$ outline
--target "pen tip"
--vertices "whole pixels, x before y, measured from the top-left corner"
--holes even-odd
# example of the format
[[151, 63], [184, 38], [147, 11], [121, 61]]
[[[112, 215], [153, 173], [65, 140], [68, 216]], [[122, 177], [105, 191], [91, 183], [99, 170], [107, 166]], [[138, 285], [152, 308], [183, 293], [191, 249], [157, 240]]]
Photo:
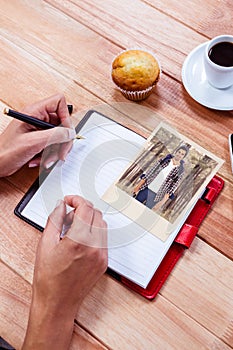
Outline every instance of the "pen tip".
[[3, 111], [4, 114], [8, 114], [9, 112], [9, 108], [7, 108], [5, 107]]
[[85, 139], [85, 137], [78, 135], [76, 135], [75, 139]]

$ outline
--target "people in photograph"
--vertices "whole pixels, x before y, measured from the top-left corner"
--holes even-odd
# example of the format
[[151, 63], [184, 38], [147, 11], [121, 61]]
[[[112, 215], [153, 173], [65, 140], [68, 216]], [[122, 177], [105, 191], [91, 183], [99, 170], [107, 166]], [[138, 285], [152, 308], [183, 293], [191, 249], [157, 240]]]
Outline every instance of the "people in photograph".
[[147, 207], [156, 211], [160, 209], [168, 199], [175, 199], [174, 193], [182, 179], [184, 172], [184, 159], [188, 153], [189, 149], [186, 145], [182, 145], [172, 154], [168, 154], [163, 158], [155, 162], [149, 170], [141, 175], [139, 183], [134, 187], [133, 192], [134, 197], [140, 202], [146, 205]]

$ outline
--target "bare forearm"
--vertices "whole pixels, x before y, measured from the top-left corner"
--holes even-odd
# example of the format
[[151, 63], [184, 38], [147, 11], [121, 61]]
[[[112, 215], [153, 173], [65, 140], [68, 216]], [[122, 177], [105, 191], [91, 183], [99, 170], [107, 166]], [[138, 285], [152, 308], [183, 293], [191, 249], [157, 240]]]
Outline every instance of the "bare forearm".
[[141, 181], [136, 185], [134, 189], [134, 193], [136, 193], [140, 190], [141, 186], [143, 186], [145, 184], [146, 180], [145, 179], [141, 179], [143, 180], [139, 180]]
[[155, 206], [152, 208], [155, 210], [159, 210], [168, 199], [169, 198], [169, 194], [165, 194], [165, 195], [161, 201], [157, 202]]
[[55, 311], [55, 309], [49, 305], [42, 305], [40, 308], [39, 304], [32, 303], [26, 335], [22, 349], [23, 350], [40, 350], [49, 349], [64, 350], [69, 349], [70, 344], [72, 336], [73, 330], [74, 321], [73, 314], [67, 312], [65, 305], [61, 306], [59, 310]]
[[[93, 207], [93, 205], [82, 197], [69, 195], [65, 197], [65, 201], [60, 201], [49, 217], [45, 229], [38, 245], [35, 264], [33, 286], [32, 300], [27, 331], [22, 350], [43, 350], [48, 349], [65, 350], [69, 349], [71, 341], [75, 316], [85, 296], [107, 269], [107, 225], [102, 217], [102, 213]], [[71, 226], [64, 238], [60, 241], [60, 232], [62, 232], [64, 221]], [[66, 216], [66, 204], [73, 208], [79, 208], [70, 216]], [[83, 241], [85, 244], [78, 243]], [[72, 236], [72, 239], [67, 236]]]

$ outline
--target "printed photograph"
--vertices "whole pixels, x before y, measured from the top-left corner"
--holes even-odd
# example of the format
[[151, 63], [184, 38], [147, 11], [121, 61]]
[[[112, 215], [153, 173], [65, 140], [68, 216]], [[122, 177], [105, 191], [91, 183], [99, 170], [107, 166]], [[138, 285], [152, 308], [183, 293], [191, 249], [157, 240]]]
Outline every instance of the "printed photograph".
[[171, 223], [175, 221], [198, 191], [208, 177], [216, 168], [218, 161], [212, 157], [209, 153], [186, 139], [181, 137], [171, 129], [163, 125], [154, 133], [150, 136], [144, 149], [131, 165], [120, 178], [116, 184], [116, 186], [143, 205], [150, 209]]
[[163, 241], [176, 235], [195, 205], [206, 189], [206, 187], [223, 163], [223, 160], [214, 155], [185, 136], [180, 134], [172, 127], [162, 122], [157, 127], [145, 142], [138, 154], [130, 164], [106, 191], [102, 198], [106, 202], [113, 208], [119, 211], [143, 228]]

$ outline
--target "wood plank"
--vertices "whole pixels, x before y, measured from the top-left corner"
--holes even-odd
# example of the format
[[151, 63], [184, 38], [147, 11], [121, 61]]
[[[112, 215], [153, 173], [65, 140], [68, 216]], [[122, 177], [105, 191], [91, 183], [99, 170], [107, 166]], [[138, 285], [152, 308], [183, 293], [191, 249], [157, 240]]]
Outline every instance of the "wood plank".
[[[17, 108], [62, 89], [75, 105], [80, 106], [78, 118], [87, 107], [106, 102], [122, 113], [128, 112], [129, 118], [113, 111], [114, 118], [132, 126], [145, 134], [154, 128], [158, 120], [155, 114], [159, 111], [162, 118], [190, 137], [196, 136], [194, 140], [226, 160], [219, 173], [227, 180], [224, 190], [199, 232], [203, 238], [232, 258], [232, 181], [228, 157], [227, 135], [232, 129], [232, 112], [215, 112], [200, 106], [188, 96], [180, 82], [180, 72], [184, 58], [193, 47], [206, 40], [208, 29], [196, 33], [174, 13], [178, 20], [173, 17], [170, 11], [155, 8], [152, 0], [149, 5], [139, 0], [126, 2], [113, 0], [109, 2], [96, 1], [74, 2], [49, 1], [53, 6], [40, 2], [33, 3], [14, 0], [5, 4], [0, 10], [2, 20], [0, 32], [2, 79], [0, 93], [2, 102]], [[232, 262], [197, 238], [191, 249], [179, 263], [154, 302], [148, 302], [125, 288], [107, 275], [102, 278], [85, 301], [77, 319], [81, 326], [77, 332], [87, 329], [96, 338], [101, 339], [101, 344], [93, 345], [103, 348], [103, 343], [111, 348], [184, 349], [187, 343], [187, 349], [205, 348], [212, 349], [228, 349], [233, 346], [232, 303], [233, 297]], [[7, 223], [2, 219], [0, 250], [3, 261], [26, 281], [31, 282], [36, 247], [39, 237], [38, 232], [14, 216], [13, 210], [29, 183], [37, 174], [25, 168], [8, 179], [0, 180], [1, 217], [3, 217], [3, 207], [9, 214]], [[156, 90], [147, 101], [139, 104], [129, 103], [115, 89], [110, 78], [111, 59], [122, 49], [136, 44], [159, 53], [164, 72]], [[9, 314], [9, 305], [17, 310], [17, 306], [11, 298], [3, 293], [4, 312]], [[200, 22], [207, 16], [212, 25], [215, 13], [202, 12]], [[224, 12], [231, 4], [225, 0], [217, 7]], [[85, 348], [83, 343], [79, 346], [74, 339], [73, 348]], [[8, 317], [3, 329], [11, 330]], [[207, 0], [206, 8], [211, 9], [214, 5]], [[19, 315], [23, 316], [23, 306], [19, 307]], [[13, 314], [13, 323], [17, 323], [17, 317]], [[19, 333], [15, 332], [14, 339], [19, 339]], [[19, 93], [12, 93], [17, 85]], [[189, 42], [183, 41], [183, 37], [189, 37]], [[134, 113], [132, 106], [136, 106], [138, 112]], [[16, 290], [22, 288], [15, 283]], [[174, 2], [167, 5], [172, 9]], [[212, 33], [217, 27], [209, 29]], [[63, 13], [54, 7], [61, 8]], [[174, 346], [174, 338], [178, 340]]]
[[[195, 102], [184, 92], [184, 88], [165, 76], [163, 76], [164, 85], [160, 84], [156, 93], [149, 99], [149, 103], [145, 102], [145, 106], [159, 110], [161, 115], [161, 119], [166, 119], [167, 121], [175, 124], [178, 130], [189, 135], [193, 135], [193, 130], [195, 130], [196, 141], [201, 142], [204, 147], [215, 150], [216, 155], [224, 158], [225, 154], [224, 149], [227, 143], [226, 134], [231, 128], [232, 122], [231, 113], [207, 111], [205, 107], [201, 107]], [[106, 74], [97, 67], [103, 66], [106, 72], [110, 70], [110, 63], [115, 55], [109, 56], [109, 51], [113, 49], [111, 45], [91, 32], [88, 35], [92, 44], [82, 46], [82, 56], [85, 57], [85, 62], [81, 58], [81, 63], [77, 62], [77, 68], [74, 73], [72, 64], [69, 55], [65, 58], [66, 52], [70, 52], [74, 44], [69, 41], [71, 46], [66, 50], [62, 50], [63, 40], [56, 42], [58, 52], [62, 52], [62, 56], [59, 61], [54, 67], [58, 70], [61, 66], [61, 60], [63, 60], [63, 70], [82, 84], [88, 89], [90, 89], [100, 96], [105, 98], [109, 102], [109, 91], [115, 91], [112, 83], [109, 78], [106, 82]], [[102, 41], [98, 43], [106, 48], [106, 52], [100, 52], [94, 63], [91, 57], [90, 53], [96, 51], [95, 46], [99, 39]], [[43, 50], [49, 51], [49, 55], [53, 54], [51, 51], [52, 43], [48, 42], [46, 46], [45, 39], [43, 42]], [[53, 24], [53, 30], [57, 30], [55, 18], [50, 16], [46, 22]], [[152, 117], [151, 120], [147, 120], [147, 127], [151, 129], [155, 127], [155, 122]], [[23, 47], [27, 47], [27, 42], [21, 42], [22, 39], [17, 38], [17, 45]], [[226, 172], [223, 166], [222, 173], [229, 178], [229, 162], [227, 162], [227, 167]], [[112, 97], [117, 101], [125, 101], [119, 93]], [[38, 18], [38, 14], [35, 14], [34, 22], [41, 21], [41, 17]], [[76, 26], [72, 34], [74, 35], [80, 25], [76, 21]], [[226, 122], [224, 127], [222, 127], [222, 116], [226, 117]], [[36, 38], [30, 36], [28, 39], [35, 43]], [[76, 7], [76, 16], [79, 21], [80, 15]], [[86, 75], [88, 71], [90, 78], [87, 85]], [[80, 53], [80, 48], [74, 56], [79, 57]], [[37, 28], [41, 33], [40, 23], [38, 23]], [[38, 49], [34, 49], [34, 55], [38, 54]], [[97, 66], [94, 74], [93, 70], [93, 66]], [[93, 75], [97, 80], [93, 84]], [[213, 144], [213, 140], [218, 140], [217, 144]], [[11, 28], [14, 28], [15, 24], [13, 21]], [[194, 107], [189, 105], [190, 100]], [[83, 33], [83, 27], [79, 30]], [[177, 119], [177, 111], [180, 115]], [[57, 36], [63, 35], [58, 32]], [[181, 64], [180, 62], [179, 73], [181, 69]], [[43, 17], [47, 14], [45, 10]], [[48, 53], [43, 56], [48, 57]], [[163, 100], [163, 104], [159, 103]], [[24, 7], [21, 11], [24, 12]], [[64, 41], [67, 38], [63, 37]], [[69, 20], [73, 23], [73, 20]], [[108, 65], [106, 64], [108, 59]]]
[[199, 0], [190, 0], [183, 2], [179, 2], [171, 0], [166, 0], [162, 2], [158, 0], [142, 0], [147, 4], [154, 7], [159, 10], [178, 20], [193, 29], [205, 36], [209, 38], [219, 35], [224, 34], [228, 34], [232, 33], [232, 13], [233, 9], [232, 5], [232, 1], [224, 0], [219, 1], [205, 0], [205, 8], [203, 11], [203, 1]]
[[89, 333], [84, 330], [76, 324], [75, 323], [74, 330], [72, 340], [70, 347], [70, 350], [107, 350], [108, 348], [89, 334]]
[[[210, 330], [231, 347], [233, 344], [232, 340], [233, 332], [232, 326], [233, 314], [233, 262], [229, 259], [225, 257], [199, 239], [197, 238], [193, 243], [190, 249], [186, 251], [183, 257], [172, 272], [173, 279], [171, 287], [162, 289], [161, 294], [173, 303], [175, 297], [180, 307], [187, 312], [191, 312], [193, 318], [199, 323]], [[185, 288], [184, 294], [177, 294], [176, 291]], [[219, 329], [219, 322], [222, 324]]]
[[[181, 288], [185, 288], [183, 292], [178, 289], [174, 289], [175, 296], [170, 303], [163, 297], [164, 289], [173, 289], [172, 276], [161, 293], [154, 302], [147, 302], [137, 295], [129, 291], [126, 292], [123, 286], [116, 282], [114, 286], [106, 276], [98, 285], [99, 288], [89, 295], [85, 301], [78, 317], [80, 323], [84, 324], [88, 323], [94, 333], [107, 343], [109, 347], [116, 349], [191, 349], [204, 348], [209, 349], [214, 348], [214, 344], [218, 345], [219, 349], [230, 349], [232, 336], [231, 330], [232, 324], [229, 323], [229, 317], [232, 321], [232, 311], [228, 311], [228, 317], [225, 313], [219, 317], [218, 313], [219, 307], [215, 304], [216, 300], [212, 299], [209, 293], [209, 301], [205, 308], [201, 310], [201, 305], [205, 305], [207, 297], [203, 295], [199, 286], [199, 292], [192, 288], [192, 284], [188, 281], [190, 287], [181, 284]], [[224, 340], [214, 337], [212, 331], [207, 331], [208, 328], [202, 327], [202, 320], [209, 318], [208, 324], [218, 332], [215, 326], [215, 321], [217, 326], [220, 319], [224, 320], [221, 336]], [[186, 301], [189, 297], [185, 312], [180, 308], [180, 304], [176, 303], [177, 299], [182, 298], [187, 292]], [[195, 319], [198, 312], [201, 314], [194, 320], [190, 309], [195, 310], [195, 305], [198, 310], [194, 316]], [[214, 314], [218, 321], [214, 320], [214, 326], [210, 325], [212, 320], [211, 317]], [[209, 312], [208, 306], [214, 307], [214, 312]], [[100, 305], [96, 303], [96, 297], [101, 303]], [[93, 309], [97, 311], [93, 316]], [[232, 293], [228, 298], [232, 297]]]
[[[56, 0], [46, 0], [46, 1], [91, 29], [100, 35], [112, 41], [122, 49], [136, 47], [141, 47], [151, 51], [159, 58], [163, 71], [180, 81], [180, 67], [187, 53], [194, 47], [207, 40], [204, 37], [170, 17], [151, 7], [139, 0], [118, 1], [116, 0], [108, 1], [104, 3], [100, 0], [96, 0], [93, 5], [92, 1], [79, 2]], [[184, 36], [190, 39], [184, 43]]]
[[[100, 306], [96, 301], [96, 295], [92, 300], [92, 295], [87, 302], [88, 310], [84, 307], [81, 311], [79, 318], [82, 322], [86, 323], [87, 318], [92, 332], [97, 331], [97, 335], [109, 342], [109, 345], [115, 349], [127, 347], [129, 349], [141, 349], [143, 345], [147, 349], [155, 347], [162, 350], [166, 345], [168, 349], [180, 349], [181, 345], [184, 341], [189, 342], [189, 349], [201, 344], [208, 347], [217, 344], [223, 349], [228, 349], [230, 348], [218, 339], [213, 337], [205, 331], [199, 329], [201, 327], [186, 317], [180, 312], [175, 312], [173, 305], [164, 301], [162, 297], [158, 297], [155, 310], [154, 304], [149, 302], [145, 303], [137, 296], [132, 296], [130, 292], [125, 296], [123, 291], [124, 299], [119, 306], [117, 300], [122, 299], [122, 287], [118, 283], [109, 285], [107, 280], [102, 281], [99, 293], [108, 294], [105, 296], [98, 295], [101, 301]], [[17, 348], [21, 347], [26, 328], [31, 292], [30, 286], [24, 282], [4, 265], [0, 265], [1, 275], [1, 314], [4, 314], [0, 321], [1, 333], [9, 342]], [[76, 337], [72, 340], [72, 349], [85, 349], [84, 343], [87, 349], [105, 349], [105, 347], [99, 344], [92, 338], [76, 325], [75, 330]], [[140, 324], [142, 317], [137, 321], [139, 308], [148, 318], [145, 330]], [[129, 320], [125, 319], [122, 314], [123, 310], [133, 314], [134, 324], [129, 325]], [[107, 323], [113, 316], [116, 323], [120, 323], [122, 327], [110, 327]], [[177, 345], [174, 345], [174, 335], [178, 330], [180, 337]], [[97, 309], [95, 315], [89, 310], [95, 306]], [[227, 341], [230, 333], [227, 330], [224, 341]], [[128, 334], [127, 329], [131, 329], [132, 337], [128, 338]], [[112, 306], [111, 298], [115, 295], [115, 302]], [[121, 334], [122, 328], [124, 326], [123, 340]], [[9, 309], [15, 311], [12, 318], [12, 311], [9, 314]], [[192, 330], [192, 334], [188, 333], [189, 326]], [[154, 331], [154, 324], [159, 324]], [[208, 313], [205, 313], [205, 317], [208, 318]], [[106, 334], [106, 325], [107, 325], [108, 332]], [[107, 308], [103, 312], [103, 307]], [[209, 322], [214, 320], [209, 318]], [[132, 330], [135, 329], [135, 334]]]
[[[18, 17], [29, 10], [25, 4], [18, 2], [17, 13], [17, 17], [11, 17], [11, 33], [5, 29], [4, 36], [25, 50], [30, 50], [31, 54], [39, 58], [50, 66], [66, 75], [94, 93], [101, 98], [110, 103], [126, 101], [120, 94], [116, 92], [109, 76], [106, 76], [109, 72], [112, 59], [118, 51], [118, 48], [94, 33], [86, 29], [85, 33], [89, 40], [84, 43], [85, 38], [81, 36], [77, 46], [71, 38], [78, 37], [78, 31], [84, 36], [84, 27], [76, 21], [64, 15], [63, 20], [65, 26], [61, 29], [61, 19], [54, 16], [50, 6], [41, 8], [31, 9], [31, 18], [35, 24], [35, 33], [30, 33], [31, 22], [27, 18], [20, 24], [25, 28], [24, 37], [18, 37], [14, 35], [19, 31]], [[232, 123], [231, 113], [217, 112], [208, 111], [205, 107], [201, 107], [186, 94], [183, 87], [164, 75], [155, 94], [144, 103], [146, 107], [153, 108], [154, 112], [159, 110], [162, 119], [165, 119], [173, 124], [182, 132], [186, 131], [187, 136], [193, 135], [194, 130], [197, 143], [200, 140], [203, 146], [215, 151], [217, 155], [224, 158], [225, 152], [222, 146], [226, 147], [226, 142], [225, 134], [230, 130]], [[45, 28], [45, 20], [53, 29], [54, 35], [60, 39], [54, 43], [51, 37], [47, 35]], [[154, 129], [156, 121], [152, 118], [146, 121], [146, 125], [149, 130]], [[9, 28], [9, 18], [2, 13], [2, 27]], [[78, 20], [80, 19], [79, 8], [75, 8], [75, 13]], [[97, 57], [95, 53], [99, 44], [102, 48]], [[70, 40], [64, 34], [69, 30]], [[43, 43], [37, 39], [43, 34]], [[145, 121], [140, 118], [138, 122], [145, 125]], [[225, 122], [223, 127], [221, 122], [224, 115]], [[70, 58], [70, 51], [73, 51], [73, 56]], [[179, 71], [179, 75], [181, 68], [182, 62], [180, 62]], [[218, 142], [213, 145], [213, 139], [218, 141]], [[173, 42], [174, 47], [177, 46], [177, 42]], [[230, 173], [225, 171], [225, 176]], [[95, 60], [91, 59], [94, 54]], [[211, 129], [211, 133], [206, 131]], [[58, 58], [57, 53], [61, 56]], [[189, 104], [190, 100], [193, 105]], [[66, 46], [64, 49], [64, 41]], [[74, 57], [77, 58], [74, 62]]]
[[[3, 66], [9, 67], [4, 82], [6, 86], [2, 95], [4, 100], [8, 100], [10, 104], [14, 103], [12, 95], [12, 82], [9, 78], [13, 72], [14, 78], [22, 93], [15, 104], [18, 108], [33, 98], [34, 100], [41, 95], [45, 96], [47, 90], [52, 93], [59, 86], [70, 86], [66, 91], [69, 100], [78, 106], [81, 100], [81, 108], [87, 105], [93, 107], [94, 101], [100, 101], [75, 84], [71, 83], [70, 79], [81, 82], [86, 90], [91, 90], [102, 99], [104, 97], [105, 101], [110, 102], [114, 107], [122, 112], [126, 110], [131, 120], [126, 123], [138, 124], [139, 130], [144, 126], [150, 131], [158, 124], [157, 114], [159, 109], [159, 118], [166, 121], [191, 138], [195, 135], [195, 141], [227, 161], [219, 172], [227, 181], [223, 194], [228, 201], [219, 201], [218, 210], [222, 219], [220, 222], [226, 238], [222, 244], [221, 230], [208, 233], [208, 226], [203, 237], [209, 242], [225, 252], [228, 256], [232, 256], [232, 237], [230, 228], [232, 223], [231, 206], [230, 202], [232, 187], [228, 182], [232, 182], [230, 164], [228, 160], [228, 149], [227, 136], [232, 128], [232, 112], [214, 112], [200, 106], [189, 97], [182, 86], [164, 74], [163, 80], [154, 94], [146, 101], [140, 105], [127, 102], [121, 103], [125, 100], [120, 93], [116, 92], [110, 79], [105, 77], [109, 68], [111, 60], [118, 49], [110, 43], [63, 14], [59, 14], [59, 18], [55, 17], [56, 10], [49, 7], [29, 8], [22, 2], [18, 2], [15, 18], [11, 15], [11, 32], [9, 32], [9, 18], [2, 12], [3, 22], [6, 26], [2, 40], [2, 46], [5, 54], [1, 56]], [[65, 38], [62, 33], [69, 29], [70, 38], [77, 37], [79, 30], [82, 36], [76, 49], [73, 40], [69, 40], [66, 49], [62, 49]], [[21, 23], [24, 27], [24, 37], [18, 37], [18, 17], [30, 9], [31, 16], [27, 15]], [[47, 32], [46, 22], [52, 26], [54, 35], [58, 38], [54, 44], [52, 39]], [[107, 50], [101, 51], [93, 63], [92, 57], [99, 43]], [[35, 33], [30, 33], [30, 22], [28, 18], [33, 19], [35, 26]], [[35, 70], [45, 84], [35, 81]], [[76, 61], [70, 59], [69, 53], [73, 50]], [[66, 26], [61, 29], [61, 16]], [[84, 45], [84, 37], [89, 39], [88, 45]], [[18, 56], [22, 63], [19, 72], [18, 61]], [[43, 44], [38, 39], [43, 32]], [[137, 114], [132, 106], [138, 106]], [[95, 76], [95, 84], [92, 83], [93, 76]], [[61, 52], [61, 57], [54, 53]], [[25, 50], [29, 50], [31, 55], [27, 54]], [[39, 41], [41, 48], [36, 46]], [[27, 91], [29, 85], [31, 94]], [[43, 55], [41, 50], [46, 50]], [[32, 173], [33, 180], [36, 176]], [[20, 179], [23, 174], [18, 174]], [[18, 175], [13, 175], [15, 180]], [[8, 53], [14, 51], [14, 55]], [[85, 57], [85, 61], [80, 58]]]
[[[181, 337], [177, 344], [177, 349], [183, 343], [188, 343], [194, 347], [203, 344], [209, 345], [218, 342], [224, 347], [223, 341], [230, 346], [231, 328], [233, 308], [233, 262], [228, 259], [200, 240], [196, 239], [190, 251], [187, 252], [174, 271], [163, 288], [160, 297], [156, 298], [154, 302], [149, 302], [130, 291], [108, 276], [103, 276], [90, 294], [85, 300], [77, 319], [82, 328], [92, 331], [95, 338], [100, 339], [109, 347], [124, 348], [129, 341], [128, 336], [129, 329], [131, 330], [130, 345], [140, 349], [142, 337], [146, 337], [147, 348], [152, 348], [152, 343], [158, 345], [158, 350], [166, 342], [171, 345], [175, 334], [181, 333]], [[10, 185], [5, 184], [5, 197], [1, 198], [1, 202], [8, 212], [8, 221], [0, 229], [1, 237], [0, 248], [2, 261], [28, 282], [32, 282], [33, 268], [36, 248], [40, 233], [13, 215], [14, 200], [22, 193], [12, 189]], [[114, 318], [117, 327], [108, 327]], [[9, 232], [5, 236], [4, 232]], [[193, 333], [189, 333], [191, 328]], [[121, 340], [117, 339], [121, 336]]]
[[[12, 284], [8, 287], [6, 287], [6, 281], [9, 277], [6, 272], [6, 266], [5, 268], [1, 262], [0, 267], [0, 276], [1, 280], [0, 295], [1, 300], [0, 309], [1, 316], [0, 319], [0, 324], [1, 336], [10, 344], [16, 349], [20, 349], [22, 345], [26, 330], [28, 317], [29, 313], [29, 298], [30, 290], [25, 283], [21, 283], [22, 279], [18, 278], [13, 275], [13, 277], [10, 281]], [[8, 269], [12, 275], [14, 273]], [[28, 293], [28, 297], [23, 294]]]
[[[58, 92], [62, 92], [66, 95], [68, 103], [74, 104], [75, 110], [81, 111], [93, 107], [93, 105], [99, 104], [99, 100], [92, 94], [88, 93], [77, 85], [72, 78], [68, 78], [64, 75], [55, 69], [53, 69], [38, 58], [27, 52], [26, 47], [23, 49], [18, 47], [10, 40], [5, 39], [5, 35], [0, 35], [1, 51], [0, 67], [4, 67], [4, 73], [2, 79], [2, 84], [0, 90], [2, 103], [18, 110], [22, 110], [24, 106], [45, 98]], [[21, 93], [13, 93], [16, 85], [19, 92]], [[28, 51], [31, 52], [30, 47], [27, 47]]]
[[[12, 185], [2, 178], [0, 181], [1, 220], [1, 226], [0, 230], [1, 238], [0, 245], [1, 257], [1, 261], [12, 268], [13, 271], [17, 271], [20, 276], [23, 276], [24, 279], [31, 283], [33, 278], [34, 261], [36, 249], [39, 238], [38, 232], [32, 229], [32, 227], [21, 220], [14, 215], [14, 208], [22, 196], [22, 192], [16, 189], [12, 188]], [[7, 220], [3, 219], [7, 212]]]
[[[95, 1], [94, 7], [92, 2], [88, 1], [84, 3], [76, 2], [68, 2], [48, 0], [49, 2], [63, 11], [69, 16], [84, 24], [88, 22], [88, 26], [94, 31], [97, 31], [106, 37], [109, 38], [116, 44], [120, 41], [122, 47], [127, 47], [123, 41], [128, 39], [129, 34], [123, 36], [122, 21], [124, 20], [123, 25], [132, 27], [135, 31], [133, 38], [134, 46], [138, 36], [137, 30], [139, 28], [138, 22], [140, 21], [142, 15], [149, 19], [139, 27], [140, 29], [144, 36], [143, 37], [145, 44], [148, 43], [147, 36], [146, 36], [149, 31], [150, 19], [147, 15], [154, 16], [159, 16], [156, 12], [145, 6], [139, 2], [122, 2], [120, 7], [117, 1], [108, 2], [103, 5], [100, 0]], [[168, 78], [162, 76], [167, 86], [165, 93], [163, 93], [162, 87], [158, 84], [156, 104], [151, 98], [147, 99], [149, 106], [157, 108], [163, 116], [163, 105], [159, 103], [158, 98], [165, 104], [175, 105], [176, 111], [175, 113], [177, 117], [177, 110], [185, 112], [191, 100], [188, 96], [184, 96], [184, 87], [180, 88], [174, 81], [170, 82]], [[192, 43], [192, 47], [187, 48], [182, 40], [183, 47], [185, 51], [182, 60], [179, 61], [179, 65], [177, 73], [179, 82], [181, 79], [181, 69], [185, 56], [189, 53], [191, 49], [195, 47], [196, 42], [189, 38]], [[195, 114], [199, 106], [203, 117], [211, 118], [213, 124], [215, 124], [214, 116], [218, 113], [223, 116], [222, 112], [214, 112], [209, 115], [210, 111], [196, 103]], [[179, 43], [179, 35], [172, 40], [171, 47], [171, 51], [180, 46]], [[135, 6], [136, 10], [131, 18], [127, 9]], [[153, 39], [153, 44], [151, 50], [157, 43], [160, 51], [163, 44]], [[175, 20], [171, 25], [173, 32], [177, 30], [178, 23]], [[171, 65], [171, 57], [164, 59], [165, 64]], [[160, 30], [167, 30], [167, 26], [161, 25]], [[185, 28], [183, 28], [182, 35], [185, 36]], [[120, 26], [120, 28], [115, 27], [115, 23]], [[152, 21], [156, 23], [156, 17]], [[164, 69], [166, 75], [168, 70]], [[115, 30], [118, 33], [114, 36]], [[224, 114], [229, 115], [230, 111]], [[162, 23], [167, 23], [165, 19]], [[124, 30], [128, 33], [128, 28]], [[186, 118], [190, 113], [186, 113]], [[196, 124], [200, 124], [198, 119]], [[166, 47], [166, 53], [169, 51]], [[104, 64], [104, 60], [102, 60], [102, 65]], [[195, 113], [190, 116], [194, 117]], [[121, 21], [117, 21], [120, 17]], [[111, 24], [114, 23], [114, 28]]]
[[[31, 285], [17, 275], [9, 268], [0, 261], [0, 297], [1, 301], [0, 308], [0, 324], [1, 336], [13, 346], [17, 349], [20, 349], [22, 345], [26, 330], [31, 298]], [[76, 325], [74, 328], [74, 332], [70, 349], [91, 350], [95, 350], [108, 349], [100, 343], [83, 329]]]
[[[120, 283], [113, 287], [108, 280], [101, 282], [101, 290], [95, 291], [95, 299], [98, 292], [98, 300], [102, 300], [102, 305], [105, 305], [104, 319], [100, 325], [93, 322], [93, 327], [99, 327], [95, 330], [101, 333], [101, 338], [105, 339], [101, 329], [105, 329], [106, 325], [113, 316], [116, 323], [124, 322], [126, 330], [125, 338], [119, 346], [124, 349], [127, 339], [127, 329], [132, 327], [138, 331], [129, 347], [134, 345], [137, 350], [143, 348], [140, 339], [144, 342], [144, 348], [153, 348], [190, 349], [197, 349], [199, 340], [204, 348], [213, 349], [215, 344], [217, 349], [224, 348], [227, 343], [230, 348], [233, 344], [232, 340], [233, 332], [232, 326], [233, 308], [233, 262], [225, 258], [200, 240], [196, 239], [190, 251], [186, 252], [184, 257], [178, 264], [162, 289], [159, 296], [152, 302], [143, 302], [141, 298], [130, 292], [126, 293]], [[93, 318], [92, 311], [94, 307], [94, 297], [90, 296], [84, 303], [84, 310], [80, 317], [81, 322], [90, 322]], [[199, 339], [201, 331], [195, 332], [196, 323], [220, 338], [209, 341]], [[189, 320], [185, 320], [185, 327], [182, 323], [183, 319], [178, 310], [174, 311], [171, 305], [177, 305], [179, 310], [192, 317], [194, 324], [189, 325]], [[111, 346], [115, 348], [114, 340], [118, 339], [118, 329], [113, 329], [111, 336], [112, 341]], [[182, 331], [176, 327], [185, 330], [186, 325], [192, 332], [187, 331], [188, 338], [182, 340]], [[174, 338], [174, 334], [179, 334], [178, 344], [170, 343]], [[110, 292], [115, 297], [115, 303], [111, 299]], [[125, 314], [130, 314], [130, 317], [125, 319]], [[140, 319], [141, 325], [136, 323]], [[187, 348], [183, 344], [188, 344]]]
[[[214, 205], [210, 212], [203, 222], [199, 231], [198, 235], [207, 242], [227, 256], [232, 260], [233, 258], [233, 238], [231, 233], [233, 225], [232, 196], [233, 190], [233, 184], [226, 181], [224, 190], [214, 204]], [[226, 232], [230, 233], [225, 235], [225, 231]]]

